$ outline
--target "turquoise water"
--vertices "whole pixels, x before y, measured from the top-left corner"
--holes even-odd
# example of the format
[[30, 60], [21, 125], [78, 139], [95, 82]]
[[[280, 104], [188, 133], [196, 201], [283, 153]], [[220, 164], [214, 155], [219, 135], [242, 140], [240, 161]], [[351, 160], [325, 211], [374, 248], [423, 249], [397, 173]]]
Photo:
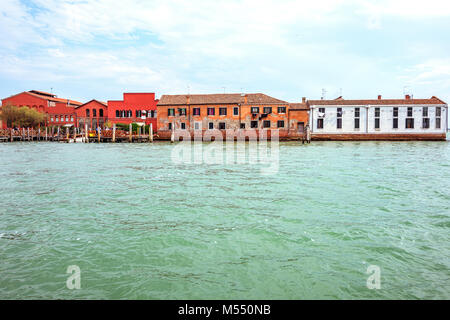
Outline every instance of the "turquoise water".
[[[380, 299], [450, 299], [450, 146], [448, 142], [314, 142], [310, 145], [280, 143], [279, 172], [273, 175], [261, 175], [258, 165], [244, 164], [239, 165], [173, 164], [170, 155], [175, 146], [168, 143], [140, 144], [96, 144], [8, 143], [0, 144], [0, 299], [289, 299]], [[68, 265], [78, 265], [81, 270], [81, 290], [69, 290], [66, 286]], [[381, 270], [381, 289], [369, 290], [366, 285], [368, 265], [378, 265]]]

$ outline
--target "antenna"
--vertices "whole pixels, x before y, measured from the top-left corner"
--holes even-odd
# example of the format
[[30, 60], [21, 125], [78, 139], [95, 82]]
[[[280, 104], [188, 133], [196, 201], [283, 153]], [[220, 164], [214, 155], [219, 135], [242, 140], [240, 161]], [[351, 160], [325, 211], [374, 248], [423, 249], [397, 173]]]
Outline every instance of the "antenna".
[[188, 95], [190, 95], [190, 86], [188, 84], [187, 88], [188, 92]]
[[327, 92], [325, 88], [322, 88], [322, 93], [321, 100], [324, 100], [325, 99], [326, 95]]
[[225, 95], [225, 91], [226, 87], [225, 86], [222, 87], [223, 89]]
[[51, 91], [50, 89], [51, 95], [53, 92], [53, 87], [51, 87]]

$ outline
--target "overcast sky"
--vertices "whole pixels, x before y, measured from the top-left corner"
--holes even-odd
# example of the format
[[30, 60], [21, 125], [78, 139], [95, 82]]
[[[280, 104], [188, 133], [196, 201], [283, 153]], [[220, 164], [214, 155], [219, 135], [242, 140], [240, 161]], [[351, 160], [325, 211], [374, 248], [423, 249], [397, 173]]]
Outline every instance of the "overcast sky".
[[371, 1], [354, 0], [274, 1], [257, 0], [241, 1], [199, 1], [79, 0], [2, 0], [0, 8], [0, 96], [5, 97], [18, 92], [34, 89], [53, 92], [60, 96], [84, 102], [93, 98], [101, 100], [120, 99], [123, 92], [155, 92], [158, 98], [161, 94], [182, 93], [262, 92], [290, 102], [298, 102], [304, 95], [309, 99], [320, 99], [324, 88], [326, 98], [334, 98], [342, 94], [346, 98], [375, 98], [379, 93], [388, 98], [401, 97], [405, 91], [417, 98], [427, 98], [435, 95], [450, 102], [450, 5], [448, 1], [427, 0]]

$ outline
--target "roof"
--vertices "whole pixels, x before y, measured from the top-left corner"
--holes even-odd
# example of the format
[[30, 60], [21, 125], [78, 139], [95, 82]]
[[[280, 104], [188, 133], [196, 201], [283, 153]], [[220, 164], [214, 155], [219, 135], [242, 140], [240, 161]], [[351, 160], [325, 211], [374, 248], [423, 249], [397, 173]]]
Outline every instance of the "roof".
[[34, 90], [30, 90], [29, 92], [41, 95], [52, 97], [56, 98], [56, 94], [55, 96], [54, 94], [42, 91]]
[[439, 98], [433, 96], [429, 99], [415, 99], [411, 98], [407, 99], [377, 99], [355, 100], [346, 100], [341, 97], [333, 100], [308, 100], [308, 105], [408, 105], [439, 104], [447, 104]]
[[76, 107], [74, 108], [79, 108], [84, 106], [92, 102], [96, 102], [105, 106], [106, 107], [107, 107], [107, 103], [105, 102], [94, 99], [91, 100], [81, 105], [79, 105]]
[[289, 104], [290, 108], [291, 111], [296, 110], [308, 110], [310, 109], [307, 103], [291, 103]]
[[189, 104], [192, 105], [223, 104], [245, 104], [245, 97], [247, 97], [247, 104], [288, 104], [288, 102], [271, 97], [267, 95], [261, 93], [245, 94], [235, 93], [230, 94], [202, 94], [180, 95], [162, 95], [161, 99], [159, 100], [158, 105], [187, 105], [187, 100], [189, 97]]

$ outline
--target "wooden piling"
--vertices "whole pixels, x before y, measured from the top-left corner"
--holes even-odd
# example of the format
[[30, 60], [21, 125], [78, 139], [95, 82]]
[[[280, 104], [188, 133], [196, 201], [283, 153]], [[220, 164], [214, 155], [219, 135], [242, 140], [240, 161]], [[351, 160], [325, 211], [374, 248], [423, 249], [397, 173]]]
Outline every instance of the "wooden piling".
[[88, 143], [89, 141], [88, 127], [86, 123], [85, 125], [85, 143]]
[[174, 138], [175, 140], [174, 135], [174, 122], [172, 125], [171, 139], [171, 143], [174, 143]]
[[114, 122], [113, 127], [112, 138], [112, 142], [115, 143], [116, 141], [116, 125]]
[[97, 129], [98, 141], [100, 144], [101, 140], [101, 128], [99, 127]]
[[153, 132], [152, 123], [150, 123], [149, 130], [149, 142], [153, 142]]
[[48, 127], [45, 127], [45, 141], [48, 141]]
[[129, 141], [131, 144], [132, 140], [132, 125], [130, 122], [129, 127]]
[[10, 132], [10, 141], [13, 142], [13, 130], [11, 127]]

